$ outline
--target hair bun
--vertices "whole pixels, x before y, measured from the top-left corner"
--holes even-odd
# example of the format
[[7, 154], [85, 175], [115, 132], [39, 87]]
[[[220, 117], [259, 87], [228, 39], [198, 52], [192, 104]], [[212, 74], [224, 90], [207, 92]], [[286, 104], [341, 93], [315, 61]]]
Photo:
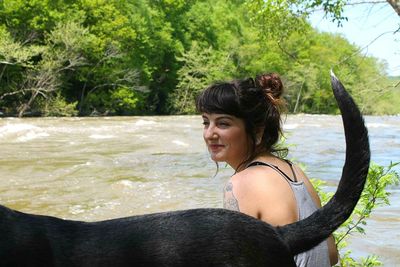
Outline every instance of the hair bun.
[[255, 80], [256, 86], [260, 87], [259, 88], [264, 90], [264, 92], [269, 99], [273, 102], [279, 102], [280, 99], [283, 93], [283, 84], [279, 75], [280, 74], [274, 73], [266, 73], [268, 74], [263, 74], [256, 76]]

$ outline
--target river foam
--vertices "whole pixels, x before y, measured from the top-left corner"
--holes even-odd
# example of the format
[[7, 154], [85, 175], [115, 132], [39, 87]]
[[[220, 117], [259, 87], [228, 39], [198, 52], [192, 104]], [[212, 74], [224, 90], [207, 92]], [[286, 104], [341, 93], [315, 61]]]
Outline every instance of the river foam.
[[51, 134], [34, 125], [25, 123], [8, 123], [0, 127], [0, 140], [6, 141], [9, 142], [25, 142], [37, 139], [38, 138], [42, 138], [47, 137]]

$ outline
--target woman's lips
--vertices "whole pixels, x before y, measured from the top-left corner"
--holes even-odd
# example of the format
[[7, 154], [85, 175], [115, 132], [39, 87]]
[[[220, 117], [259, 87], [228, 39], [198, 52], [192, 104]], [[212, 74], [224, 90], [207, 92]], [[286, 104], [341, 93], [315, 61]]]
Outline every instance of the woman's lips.
[[211, 151], [216, 151], [224, 147], [224, 145], [218, 144], [211, 144], [210, 143], [209, 148]]

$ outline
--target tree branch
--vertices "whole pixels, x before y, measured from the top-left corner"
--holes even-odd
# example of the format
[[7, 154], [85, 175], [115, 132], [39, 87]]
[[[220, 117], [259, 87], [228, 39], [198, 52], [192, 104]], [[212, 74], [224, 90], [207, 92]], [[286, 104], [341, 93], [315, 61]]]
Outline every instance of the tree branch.
[[363, 1], [359, 2], [347, 3], [346, 6], [358, 5], [369, 4], [380, 4], [385, 3], [387, 2], [383, 0], [381, 1]]
[[14, 63], [6, 61], [0, 61], [0, 64], [9, 65], [16, 65], [19, 63]]
[[345, 62], [349, 59], [355, 55], [359, 53], [363, 50], [367, 48], [373, 43], [378, 40], [378, 39], [384, 35], [391, 33], [397, 33], [395, 32], [399, 31], [400, 27], [395, 31], [389, 31], [382, 33], [375, 38], [369, 43], [363, 47], [360, 48], [352, 54], [339, 62], [335, 65], [339, 65]]
[[21, 93], [23, 93], [28, 90], [24, 89], [21, 89], [23, 90], [20, 90], [12, 92], [6, 93], [0, 96], [0, 100], [1, 100], [6, 97], [9, 96]]

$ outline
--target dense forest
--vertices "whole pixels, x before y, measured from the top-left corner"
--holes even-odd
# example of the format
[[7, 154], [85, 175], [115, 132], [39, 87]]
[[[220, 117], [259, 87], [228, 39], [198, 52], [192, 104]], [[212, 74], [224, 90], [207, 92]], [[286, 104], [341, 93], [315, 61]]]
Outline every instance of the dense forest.
[[194, 113], [194, 99], [199, 91], [214, 81], [248, 77], [264, 72], [278, 72], [284, 79], [289, 112], [298, 113], [327, 113], [334, 114], [338, 111], [330, 89], [329, 70], [333, 68], [337, 76], [345, 83], [366, 114], [400, 114], [400, 98], [399, 79], [385, 74], [385, 63], [363, 54], [358, 47], [350, 43], [341, 36], [315, 31], [303, 16], [260, 16], [251, 1], [239, 0], [83, 0], [3, 0], [0, 4], [0, 114], [4, 116], [54, 116], [184, 114]]

